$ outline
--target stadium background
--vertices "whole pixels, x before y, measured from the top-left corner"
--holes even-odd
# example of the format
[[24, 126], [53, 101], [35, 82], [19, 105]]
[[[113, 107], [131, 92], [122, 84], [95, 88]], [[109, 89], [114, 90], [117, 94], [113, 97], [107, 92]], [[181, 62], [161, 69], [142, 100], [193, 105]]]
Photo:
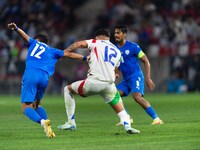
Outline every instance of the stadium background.
[[[0, 88], [0, 94], [20, 94], [21, 78], [25, 66], [26, 50], [21, 39], [13, 32], [7, 29], [7, 23], [14, 22], [25, 31], [28, 35], [33, 36], [37, 33], [43, 31], [47, 33], [50, 37], [50, 45], [62, 49], [68, 46], [75, 41], [85, 39], [92, 38], [95, 30], [102, 27], [108, 28], [113, 32], [113, 26], [117, 24], [125, 24], [128, 28], [128, 40], [134, 41], [140, 45], [149, 58], [151, 63], [152, 77], [156, 84], [156, 88], [154, 92], [170, 92], [177, 93], [199, 91], [200, 89], [200, 0], [175, 0], [171, 1], [167, 0], [80, 0], [54, 0], [50, 1], [34, 0], [1, 0], [0, 3]], [[47, 94], [61, 94], [63, 86], [76, 80], [86, 78], [88, 66], [85, 62], [70, 59], [66, 59], [57, 63], [55, 74], [52, 77], [47, 90]]]

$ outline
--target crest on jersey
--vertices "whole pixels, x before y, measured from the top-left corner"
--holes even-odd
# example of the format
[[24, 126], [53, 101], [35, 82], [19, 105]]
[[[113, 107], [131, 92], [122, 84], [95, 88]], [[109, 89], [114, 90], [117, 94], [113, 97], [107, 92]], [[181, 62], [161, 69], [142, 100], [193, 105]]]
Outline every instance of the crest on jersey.
[[131, 50], [125, 50], [125, 54], [128, 55], [129, 55], [130, 51]]

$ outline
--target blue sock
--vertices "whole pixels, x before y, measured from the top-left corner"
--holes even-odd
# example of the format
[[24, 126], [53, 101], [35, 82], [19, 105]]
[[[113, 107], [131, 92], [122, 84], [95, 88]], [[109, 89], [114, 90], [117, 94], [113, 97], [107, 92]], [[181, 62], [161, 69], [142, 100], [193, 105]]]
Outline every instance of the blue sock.
[[46, 111], [45, 110], [42, 106], [39, 106], [39, 107], [35, 109], [35, 110], [42, 119], [46, 120], [48, 118], [47, 115]]
[[150, 106], [151, 107], [149, 107], [145, 110], [147, 114], [153, 118], [154, 119], [158, 117], [154, 109]]
[[37, 123], [41, 123], [40, 122], [42, 119], [33, 108], [27, 107], [29, 108], [25, 108], [24, 113], [29, 119]]

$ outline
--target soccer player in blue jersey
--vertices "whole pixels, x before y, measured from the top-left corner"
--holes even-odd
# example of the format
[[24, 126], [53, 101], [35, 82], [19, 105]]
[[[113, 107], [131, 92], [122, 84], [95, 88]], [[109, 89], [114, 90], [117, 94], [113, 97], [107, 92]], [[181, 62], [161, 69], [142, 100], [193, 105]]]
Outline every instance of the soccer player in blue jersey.
[[17, 32], [22, 38], [27, 46], [28, 50], [28, 52], [26, 60], [26, 68], [23, 75], [22, 82], [21, 96], [22, 110], [25, 115], [30, 119], [35, 122], [41, 124], [44, 128], [44, 133], [45, 131], [47, 137], [51, 138], [55, 137], [55, 133], [53, 132], [51, 128], [50, 121], [47, 116], [47, 114], [45, 110], [41, 105], [41, 100], [45, 92], [48, 82], [49, 79], [54, 72], [56, 63], [61, 57], [65, 56], [73, 58], [82, 59], [83, 59], [84, 56], [74, 53], [70, 53], [65, 50], [64, 51], [54, 48], [51, 47], [47, 45], [49, 40], [47, 35], [43, 33], [41, 33], [37, 34], [34, 38], [29, 37], [22, 29], [18, 28], [16, 24], [14, 23], [10, 23], [9, 25], [8, 23], [8, 28]]
[[[153, 120], [153, 125], [159, 124], [163, 124], [163, 122], [158, 116], [153, 108], [148, 101], [144, 99], [144, 82], [146, 81], [147, 86], [152, 90], [154, 89], [155, 85], [150, 76], [150, 63], [147, 57], [142, 50], [139, 45], [133, 42], [126, 40], [127, 28], [123, 25], [119, 25], [114, 27], [114, 36], [116, 43], [115, 45], [120, 49], [122, 56], [122, 61], [119, 67], [120, 72], [121, 71], [123, 78], [122, 82], [118, 85], [117, 84], [117, 88], [121, 96], [128, 96], [130, 92], [131, 93], [133, 98], [146, 112]], [[139, 59], [140, 60], [144, 63], [145, 71], [145, 79], [139, 63]], [[120, 123], [117, 125], [121, 125]]]

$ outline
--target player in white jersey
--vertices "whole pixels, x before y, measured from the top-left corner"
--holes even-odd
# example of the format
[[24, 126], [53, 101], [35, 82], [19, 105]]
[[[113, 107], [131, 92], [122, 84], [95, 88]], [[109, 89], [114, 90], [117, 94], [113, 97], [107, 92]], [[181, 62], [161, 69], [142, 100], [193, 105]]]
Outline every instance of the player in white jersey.
[[88, 75], [88, 76], [92, 76], [100, 80], [101, 81], [107, 82], [111, 82], [111, 83], [115, 82], [115, 74], [114, 70], [116, 65], [118, 67], [120, 62], [119, 62], [121, 55], [120, 51], [116, 48], [116, 46], [112, 44], [109, 40], [98, 40], [92, 39], [90, 40], [86, 40], [87, 46], [88, 44], [88, 49], [90, 52], [90, 59], [89, 63], [90, 71]]
[[108, 30], [104, 29], [99, 29], [95, 34], [95, 39], [85, 40], [76, 42], [66, 49], [70, 52], [78, 48], [86, 48], [90, 53], [89, 57], [84, 56], [83, 60], [87, 60], [90, 68], [88, 72], [88, 76], [85, 80], [77, 81], [69, 85], [64, 88], [64, 96], [66, 111], [67, 116], [68, 120], [65, 124], [58, 126], [59, 129], [70, 130], [74, 131], [77, 129], [75, 121], [75, 100], [72, 94], [77, 94], [83, 97], [87, 97], [88, 96], [97, 94], [103, 97], [106, 103], [110, 104], [119, 117], [123, 125], [126, 132], [131, 134], [135, 134], [140, 133], [140, 131], [131, 127], [130, 119], [125, 110], [123, 106], [119, 101], [121, 101], [120, 95], [116, 88], [115, 83], [115, 71], [120, 64], [121, 54], [119, 50], [109, 40], [110, 35]]

